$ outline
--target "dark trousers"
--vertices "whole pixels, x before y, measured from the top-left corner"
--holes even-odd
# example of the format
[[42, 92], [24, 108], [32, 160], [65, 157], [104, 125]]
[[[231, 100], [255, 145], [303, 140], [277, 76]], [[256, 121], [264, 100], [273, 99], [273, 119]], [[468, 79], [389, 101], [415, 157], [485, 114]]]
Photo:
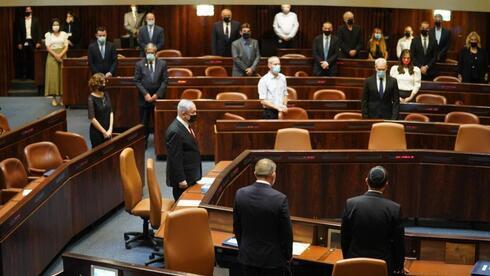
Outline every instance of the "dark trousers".
[[145, 139], [148, 139], [148, 137], [150, 133], [150, 120], [153, 115], [154, 111], [154, 104], [151, 104], [147, 102], [146, 102], [142, 105], [140, 105], [140, 123], [144, 125], [145, 131]]
[[287, 41], [280, 39], [282, 38], [277, 37], [277, 48], [297, 48], [297, 41], [296, 37], [294, 37]]
[[278, 114], [279, 112], [277, 110], [273, 109], [266, 108], [263, 112], [263, 119], [278, 119]]
[[242, 265], [242, 275], [245, 276], [284, 276], [289, 275], [285, 267], [271, 268], [262, 268], [245, 265]]
[[34, 52], [35, 46], [32, 40], [27, 40], [28, 45], [23, 44], [23, 46], [22, 50], [19, 50], [20, 63], [19, 76], [23, 78], [34, 79]]

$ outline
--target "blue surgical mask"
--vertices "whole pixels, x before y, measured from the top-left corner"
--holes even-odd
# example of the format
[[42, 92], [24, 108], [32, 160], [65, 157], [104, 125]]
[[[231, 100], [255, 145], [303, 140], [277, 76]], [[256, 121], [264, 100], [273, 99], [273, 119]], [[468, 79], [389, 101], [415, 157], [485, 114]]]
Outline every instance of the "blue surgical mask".
[[377, 77], [383, 79], [385, 78], [386, 72], [384, 71], [377, 71]]
[[100, 44], [105, 44], [106, 41], [106, 37], [104, 36], [99, 36], [98, 35], [97, 40]]
[[281, 66], [279, 65], [275, 65], [272, 67], [272, 71], [275, 75], [276, 74], [280, 73], [281, 69]]
[[376, 40], [380, 40], [382, 36], [381, 34], [377, 33], [374, 35], [374, 37]]
[[147, 61], [152, 62], [155, 60], [155, 54], [151, 53], [147, 53], [146, 56]]

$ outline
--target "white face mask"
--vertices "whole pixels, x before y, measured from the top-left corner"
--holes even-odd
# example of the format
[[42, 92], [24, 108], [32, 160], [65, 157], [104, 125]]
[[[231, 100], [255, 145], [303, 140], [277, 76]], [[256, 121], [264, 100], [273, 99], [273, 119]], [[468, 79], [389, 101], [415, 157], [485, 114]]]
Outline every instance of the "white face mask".
[[52, 26], [53, 33], [54, 32], [58, 32], [60, 28], [60, 27], [61, 26], [56, 25]]
[[147, 25], [149, 26], [153, 26], [155, 23], [155, 21], [153, 20], [147, 20]]
[[131, 10], [132, 12], [136, 13], [137, 11], [137, 7], [133, 6], [132, 5]]

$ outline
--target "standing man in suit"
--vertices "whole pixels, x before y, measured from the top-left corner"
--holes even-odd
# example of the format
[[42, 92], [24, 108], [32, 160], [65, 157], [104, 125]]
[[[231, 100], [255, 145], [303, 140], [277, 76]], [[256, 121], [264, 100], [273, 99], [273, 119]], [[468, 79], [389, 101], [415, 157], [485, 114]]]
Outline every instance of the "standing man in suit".
[[202, 173], [201, 158], [196, 136], [192, 128], [192, 124], [196, 121], [197, 115], [196, 106], [192, 101], [183, 99], [178, 103], [177, 110], [177, 117], [169, 126], [166, 132], [167, 168], [166, 167], [167, 186], [172, 187], [173, 198], [177, 201], [183, 192], [189, 187], [195, 185], [198, 180], [202, 178]]
[[109, 41], [107, 41], [107, 33], [105, 27], [99, 26], [95, 35], [96, 41], [92, 42], [89, 46], [88, 51], [88, 61], [89, 65], [92, 75], [97, 73], [101, 73], [105, 75], [105, 77], [110, 77], [115, 75], [117, 64], [117, 53], [115, 48], [113, 44]]
[[231, 10], [227, 9], [222, 9], [221, 15], [222, 21], [214, 22], [212, 33], [212, 54], [225, 57], [231, 57], [231, 46], [232, 42], [240, 38], [240, 22], [232, 20], [232, 14]]
[[337, 66], [336, 66], [340, 45], [339, 40], [333, 33], [333, 27], [332, 23], [327, 21], [323, 24], [322, 28], [323, 34], [319, 35], [314, 39], [313, 46], [313, 54], [315, 62], [314, 63], [313, 72], [315, 76], [335, 76], [337, 73]]
[[41, 33], [40, 26], [38, 18], [32, 15], [32, 8], [29, 6], [25, 8], [24, 16], [18, 21], [16, 35], [15, 39], [21, 62], [18, 71], [19, 76], [25, 79], [34, 79], [34, 50], [41, 48]]
[[241, 188], [236, 192], [233, 211], [233, 230], [237, 240], [239, 248], [238, 257], [238, 262], [243, 266], [242, 271], [244, 276], [267, 275], [286, 275], [289, 262], [292, 258], [292, 248], [293, 238], [287, 196], [271, 187], [275, 184], [276, 176], [276, 165], [271, 159], [261, 159], [256, 163], [254, 173], [257, 179], [254, 184]]
[[341, 25], [338, 30], [337, 35], [340, 40], [341, 57], [346, 58], [359, 58], [359, 53], [362, 48], [363, 43], [362, 40], [362, 31], [360, 26], [354, 24], [354, 15], [351, 11], [344, 12], [343, 19], [346, 25]]
[[342, 218], [341, 231], [341, 246], [344, 259], [350, 258], [363, 257], [381, 259], [386, 261], [388, 269], [388, 275], [404, 275], [404, 228], [402, 224], [400, 205], [382, 196], [388, 184], [388, 176], [386, 170], [381, 166], [377, 166], [371, 169], [365, 181], [368, 187], [368, 191], [362, 195], [348, 199], [346, 203]]
[[149, 43], [156, 45], [158, 51], [163, 49], [164, 41], [164, 30], [162, 27], [155, 25], [155, 16], [152, 12], [146, 14], [146, 24], [141, 27], [138, 32], [138, 40], [139, 46], [142, 52], [146, 49], [146, 45]]
[[384, 58], [379, 58], [375, 60], [376, 73], [365, 80], [361, 104], [363, 118], [368, 119], [374, 119], [397, 120], [399, 113], [399, 91], [397, 81], [396, 79], [386, 75], [387, 63]]
[[290, 11], [292, 6], [289, 4], [281, 4], [281, 12], [277, 13], [274, 18], [273, 24], [273, 28], [275, 33], [277, 37], [277, 48], [297, 48], [296, 35], [299, 28], [299, 24], [298, 19], [296, 13]]
[[242, 38], [237, 40], [232, 43], [232, 49], [233, 65], [232, 76], [252, 76], [256, 74], [257, 66], [260, 60], [260, 55], [258, 41], [251, 38], [251, 29], [250, 24], [246, 23], [241, 25], [240, 34]]
[[150, 125], [149, 127], [150, 117], [154, 112], [154, 103], [159, 98], [164, 98], [168, 81], [167, 66], [166, 61], [156, 58], [157, 46], [152, 43], [148, 43], [145, 49], [146, 57], [136, 63], [134, 81], [139, 93], [140, 121], [145, 127], [145, 137], [147, 142], [150, 131]]
[[420, 24], [420, 35], [414, 38], [411, 43], [410, 50], [412, 54], [413, 60], [414, 65], [420, 68], [423, 80], [431, 80], [436, 73], [433, 67], [436, 61], [437, 47], [436, 41], [434, 37], [429, 34], [429, 23], [425, 21]]
[[447, 57], [447, 53], [451, 45], [451, 31], [447, 29], [442, 27], [443, 19], [442, 14], [436, 14], [434, 17], [435, 27], [429, 31], [429, 35], [435, 38], [436, 42], [437, 62], [445, 62]]
[[136, 5], [132, 4], [130, 8], [132, 10], [131, 11], [124, 14], [124, 26], [127, 32], [127, 35], [131, 38], [136, 38], [138, 35], [139, 30], [143, 23], [143, 21], [144, 13], [138, 11], [138, 7]]
[[81, 33], [80, 26], [80, 22], [78, 18], [77, 18], [72, 10], [68, 10], [66, 14], [66, 18], [65, 21], [62, 26], [62, 31], [66, 32], [68, 35], [69, 48], [72, 49], [79, 49], [80, 47]]

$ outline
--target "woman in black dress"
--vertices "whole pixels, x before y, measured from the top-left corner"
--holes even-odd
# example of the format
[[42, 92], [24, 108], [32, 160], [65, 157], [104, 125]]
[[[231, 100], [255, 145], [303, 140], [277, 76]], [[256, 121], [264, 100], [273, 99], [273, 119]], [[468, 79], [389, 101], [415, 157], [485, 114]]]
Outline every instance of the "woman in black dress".
[[93, 75], [89, 81], [89, 86], [91, 93], [88, 98], [88, 117], [90, 121], [90, 140], [93, 148], [111, 138], [113, 127], [113, 114], [110, 99], [108, 94], [104, 92], [106, 83], [105, 76], [101, 73], [97, 73]]
[[488, 75], [487, 71], [488, 65], [488, 56], [486, 50], [481, 48], [481, 43], [480, 36], [475, 32], [471, 32], [466, 39], [466, 43], [465, 47], [461, 50], [459, 54], [458, 71], [458, 76], [461, 81], [467, 83], [488, 83]]

